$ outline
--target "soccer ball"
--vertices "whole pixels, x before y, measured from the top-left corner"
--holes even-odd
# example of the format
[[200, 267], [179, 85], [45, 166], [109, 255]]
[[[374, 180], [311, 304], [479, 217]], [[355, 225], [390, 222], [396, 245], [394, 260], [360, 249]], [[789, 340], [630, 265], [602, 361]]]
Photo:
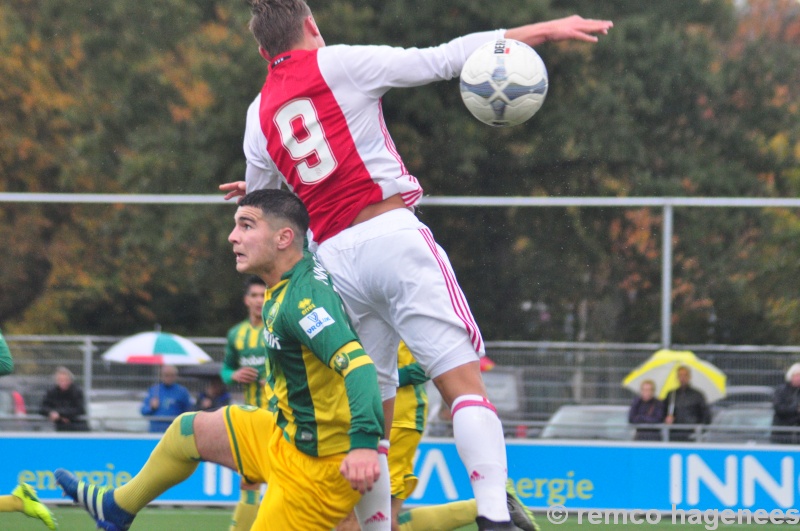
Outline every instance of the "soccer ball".
[[542, 107], [548, 88], [548, 78], [546, 68], [540, 56], [530, 47], [522, 42], [510, 39], [502, 39], [486, 43], [473, 52], [465, 63], [460, 76], [460, 87], [462, 100], [467, 108], [478, 120], [493, 126], [501, 127], [521, 124], [533, 116]]

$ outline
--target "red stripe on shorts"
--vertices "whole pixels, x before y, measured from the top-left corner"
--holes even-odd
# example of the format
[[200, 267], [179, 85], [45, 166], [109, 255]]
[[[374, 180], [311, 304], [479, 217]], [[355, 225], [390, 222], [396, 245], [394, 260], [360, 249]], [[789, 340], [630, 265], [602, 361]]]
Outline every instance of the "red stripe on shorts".
[[476, 353], [480, 351], [483, 345], [481, 335], [462, 292], [458, 285], [453, 273], [439, 253], [433, 236], [428, 228], [419, 230], [433, 254], [440, 268], [447, 287], [453, 309], [467, 330]]

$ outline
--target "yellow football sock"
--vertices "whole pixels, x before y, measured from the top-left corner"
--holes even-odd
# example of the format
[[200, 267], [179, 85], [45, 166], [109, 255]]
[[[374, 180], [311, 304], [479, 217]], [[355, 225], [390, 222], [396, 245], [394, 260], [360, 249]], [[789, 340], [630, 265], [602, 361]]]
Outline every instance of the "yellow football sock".
[[200, 458], [196, 445], [193, 427], [194, 413], [184, 413], [176, 418], [168, 428], [143, 467], [132, 480], [114, 491], [114, 500], [125, 511], [134, 515], [150, 502], [169, 488], [180, 483], [189, 477], [197, 468]]
[[465, 501], [452, 502], [447, 504], [415, 508], [399, 515], [400, 531], [448, 531], [474, 523], [477, 517], [477, 505], [474, 499]]
[[259, 507], [258, 503], [259, 495], [259, 490], [241, 490], [240, 500], [237, 505], [233, 513], [229, 531], [250, 531], [258, 512]]
[[23, 502], [19, 497], [11, 495], [0, 496], [0, 512], [23, 512]]

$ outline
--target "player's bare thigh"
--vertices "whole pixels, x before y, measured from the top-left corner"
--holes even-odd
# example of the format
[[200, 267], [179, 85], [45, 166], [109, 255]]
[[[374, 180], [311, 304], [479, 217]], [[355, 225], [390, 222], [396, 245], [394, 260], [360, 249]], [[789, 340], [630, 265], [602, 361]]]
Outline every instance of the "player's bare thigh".
[[200, 412], [196, 414], [193, 425], [198, 452], [202, 460], [219, 464], [236, 471], [236, 465], [227, 432], [224, 415], [225, 407], [211, 412]]
[[452, 407], [453, 401], [460, 396], [469, 394], [487, 397], [486, 389], [481, 374], [479, 361], [474, 361], [451, 369], [435, 378], [434, 382], [441, 395], [448, 407]]

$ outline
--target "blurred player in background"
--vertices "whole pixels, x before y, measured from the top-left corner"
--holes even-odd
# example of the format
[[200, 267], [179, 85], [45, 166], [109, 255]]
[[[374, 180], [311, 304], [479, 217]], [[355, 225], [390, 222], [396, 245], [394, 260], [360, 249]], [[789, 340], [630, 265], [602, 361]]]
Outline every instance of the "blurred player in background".
[[[29, 484], [21, 483], [8, 495], [0, 496], [0, 512], [20, 512], [30, 517], [42, 520], [45, 525], [50, 529], [57, 529], [55, 518], [47, 507], [39, 501], [35, 490]], [[13, 359], [7, 343], [1, 331], [0, 332], [0, 376], [10, 374], [14, 368]]]
[[503, 38], [516, 39], [532, 46], [550, 40], [576, 39], [593, 43], [613, 25], [607, 21], [586, 20], [577, 16], [510, 29], [471, 34], [434, 48], [406, 49], [383, 46], [327, 46], [307, 4], [301, 0], [250, 0], [252, 17], [249, 26], [258, 43], [261, 56], [269, 62], [269, 74], [261, 94], [249, 108], [245, 133], [246, 183], [228, 183], [221, 186], [230, 198], [255, 189], [278, 187], [283, 180], [305, 203], [310, 215], [311, 236], [320, 260], [333, 277], [366, 350], [376, 363], [388, 429], [398, 382], [396, 348], [402, 338], [436, 385], [453, 414], [453, 426], [457, 449], [470, 477], [478, 508], [479, 529], [515, 529], [506, 506], [506, 455], [502, 426], [481, 379], [478, 360], [483, 351], [483, 340], [444, 251], [434, 240], [430, 230], [412, 214], [424, 191], [404, 165], [388, 133], [381, 109], [381, 98], [390, 88], [418, 86], [457, 76], [470, 53], [486, 42]]
[[[389, 498], [388, 469], [382, 474], [378, 449], [384, 426], [375, 366], [362, 348], [327, 273], [302, 244], [308, 225], [308, 215], [300, 200], [288, 191], [262, 190], [247, 195], [240, 203], [235, 216], [236, 225], [230, 236], [238, 272], [260, 275], [268, 287], [262, 314], [267, 354], [267, 380], [277, 398], [277, 414], [252, 406], [229, 406], [216, 411], [180, 415], [171, 425], [140, 472], [132, 480], [119, 488], [97, 487], [60, 468], [54, 476], [67, 495], [83, 505], [100, 526], [111, 531], [126, 531], [139, 511], [168, 488], [190, 477], [200, 461], [211, 461], [238, 471], [249, 483], [270, 483], [252, 529], [259, 530], [331, 530], [356, 506], [363, 494], [383, 480]], [[362, 520], [362, 527], [381, 531], [390, 529], [388, 517], [376, 520], [374, 516]]]
[[[266, 287], [264, 281], [257, 276], [249, 276], [245, 282], [244, 304], [248, 312], [248, 318], [231, 328], [227, 334], [227, 341], [221, 376], [225, 384], [240, 383], [244, 390], [244, 401], [246, 405], [262, 408], [268, 408], [270, 399], [273, 395], [269, 391], [269, 387], [265, 386], [266, 370], [266, 351], [264, 341], [264, 323], [261, 315]], [[242, 477], [240, 499], [234, 511], [229, 531], [245, 531], [250, 529], [256, 518], [258, 510], [261, 485], [249, 483]]]
[[[477, 516], [477, 505], [475, 499], [415, 508], [401, 513], [402, 506], [416, 488], [417, 478], [414, 474], [414, 459], [427, 422], [429, 398], [424, 384], [429, 380], [405, 344], [401, 342], [398, 349], [398, 367], [399, 385], [396, 397], [393, 423], [390, 436], [391, 449], [389, 453], [389, 464], [392, 492], [392, 526], [396, 531], [452, 531], [474, 522]], [[517, 497], [513, 482], [509, 479], [506, 485], [507, 504], [512, 521], [522, 531], [538, 531], [534, 516]], [[352, 513], [335, 531], [359, 531], [356, 517]], [[481, 372], [490, 370], [496, 365], [489, 357], [481, 357]]]

